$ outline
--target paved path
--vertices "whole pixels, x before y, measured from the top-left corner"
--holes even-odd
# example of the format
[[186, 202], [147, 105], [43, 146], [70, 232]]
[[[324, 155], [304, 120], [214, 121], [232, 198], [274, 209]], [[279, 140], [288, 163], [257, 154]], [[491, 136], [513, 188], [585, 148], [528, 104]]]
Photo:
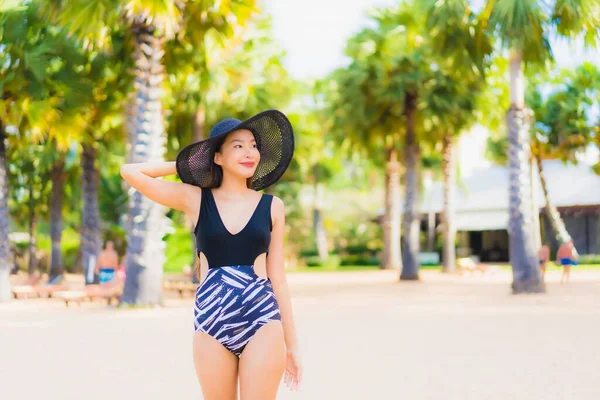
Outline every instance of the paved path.
[[[594, 400], [600, 398], [598, 375], [600, 355], [600, 273], [575, 271], [572, 283], [560, 286], [556, 270], [548, 276], [548, 295], [514, 296], [509, 294], [510, 275], [502, 271], [488, 276], [449, 277], [433, 272], [423, 272], [423, 282], [398, 282], [394, 271], [320, 274], [290, 274], [289, 279], [306, 368], [304, 385], [300, 393], [292, 393], [282, 384], [278, 399], [342, 400], [357, 399], [461, 399]], [[97, 304], [71, 308], [54, 301], [24, 300], [0, 306], [0, 399], [91, 400], [121, 399], [166, 400], [201, 400], [191, 358], [191, 301], [172, 301], [167, 309], [116, 311]]]

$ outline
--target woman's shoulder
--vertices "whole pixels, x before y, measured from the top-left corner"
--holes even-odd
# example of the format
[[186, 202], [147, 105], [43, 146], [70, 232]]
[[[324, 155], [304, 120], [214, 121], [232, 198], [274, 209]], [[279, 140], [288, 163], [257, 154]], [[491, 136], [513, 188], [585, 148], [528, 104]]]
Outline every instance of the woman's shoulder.
[[285, 212], [285, 205], [283, 201], [283, 200], [276, 196], [271, 194], [266, 194], [266, 196], [270, 197], [271, 209], [272, 214], [275, 215], [284, 214]]

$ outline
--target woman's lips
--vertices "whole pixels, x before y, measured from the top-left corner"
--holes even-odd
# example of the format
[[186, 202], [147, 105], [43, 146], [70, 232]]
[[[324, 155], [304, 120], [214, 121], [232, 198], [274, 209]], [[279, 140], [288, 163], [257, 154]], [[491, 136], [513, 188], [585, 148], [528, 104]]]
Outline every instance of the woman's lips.
[[256, 164], [253, 162], [248, 162], [246, 163], [240, 163], [243, 165], [249, 168], [253, 167]]

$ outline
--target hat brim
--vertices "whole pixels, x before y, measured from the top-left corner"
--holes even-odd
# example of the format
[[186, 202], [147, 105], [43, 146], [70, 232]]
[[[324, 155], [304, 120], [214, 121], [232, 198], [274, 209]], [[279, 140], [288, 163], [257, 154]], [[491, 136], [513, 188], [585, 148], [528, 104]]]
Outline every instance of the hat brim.
[[182, 182], [205, 188], [213, 185], [211, 171], [215, 149], [220, 140], [226, 135], [234, 131], [242, 129], [248, 129], [255, 135], [261, 158], [253, 176], [251, 188], [258, 191], [270, 186], [279, 180], [287, 169], [292, 159], [295, 145], [293, 131], [290, 121], [283, 113], [277, 110], [267, 110], [253, 116], [230, 129], [212, 137], [188, 145], [179, 152], [176, 159], [176, 167], [177, 173]]

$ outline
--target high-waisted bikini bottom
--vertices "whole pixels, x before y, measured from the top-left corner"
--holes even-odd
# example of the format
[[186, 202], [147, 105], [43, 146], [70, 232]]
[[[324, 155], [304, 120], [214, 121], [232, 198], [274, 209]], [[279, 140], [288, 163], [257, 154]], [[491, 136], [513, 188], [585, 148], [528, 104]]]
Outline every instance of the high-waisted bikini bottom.
[[195, 299], [194, 318], [195, 331], [201, 331], [210, 335], [216, 339], [228, 350], [239, 357], [247, 344], [259, 328], [271, 321], [281, 320], [279, 307], [273, 291], [270, 279], [259, 277], [255, 272], [252, 265], [240, 265], [238, 266], [224, 266], [209, 269], [208, 274], [197, 290]]

